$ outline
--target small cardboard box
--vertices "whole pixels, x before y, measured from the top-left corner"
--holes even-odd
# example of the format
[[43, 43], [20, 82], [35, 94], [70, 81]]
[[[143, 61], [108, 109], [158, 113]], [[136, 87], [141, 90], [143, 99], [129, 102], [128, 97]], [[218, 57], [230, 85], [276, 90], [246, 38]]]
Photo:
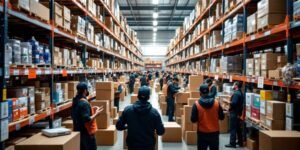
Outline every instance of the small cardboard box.
[[190, 98], [198, 98], [199, 100], [200, 96], [200, 94], [197, 90], [197, 92], [190, 92]]
[[299, 150], [300, 145], [299, 140], [300, 142], [300, 132], [296, 131], [266, 131], [260, 130], [259, 137], [259, 150], [281, 150], [285, 149], [292, 150]]
[[162, 142], [181, 142], [182, 136], [181, 126], [175, 122], [164, 122], [165, 132], [163, 136], [162, 137]]
[[96, 82], [96, 90], [113, 90], [114, 88], [114, 82]]
[[266, 119], [266, 124], [265, 124], [269, 129], [274, 130], [284, 130], [285, 128], [285, 120], [274, 120], [267, 118]]
[[267, 101], [267, 114], [266, 114], [269, 119], [280, 120], [284, 120], [285, 116], [285, 104], [284, 102], [274, 101]]
[[100, 115], [96, 117], [96, 121], [98, 129], [105, 129], [109, 127], [110, 125], [110, 116], [111, 118], [110, 113], [102, 114], [104, 113], [100, 114], [98, 114]]
[[190, 93], [186, 92], [180, 92], [178, 93], [177, 93], [175, 97], [175, 102], [177, 103], [186, 104], [189, 102], [187, 101], [189, 97], [190, 99]]
[[257, 141], [253, 140], [254, 139], [247, 138], [247, 146], [248, 150], [258, 150], [258, 145]]
[[189, 87], [190, 91], [199, 91], [198, 89], [203, 82], [204, 81], [204, 77], [202, 76], [191, 75], [190, 77], [189, 75]]
[[111, 107], [111, 118], [113, 118], [117, 117], [118, 113], [117, 111], [117, 107], [113, 107], [112, 109]]
[[99, 100], [108, 100], [113, 101], [114, 99], [114, 90], [113, 89], [111, 90], [96, 90], [96, 99]]
[[15, 150], [33, 150], [37, 149], [50, 150], [80, 150], [80, 136], [79, 132], [73, 132], [69, 135], [67, 135], [55, 137], [47, 137], [39, 133], [35, 135], [16, 145], [15, 146]]
[[185, 131], [185, 138], [184, 139], [187, 145], [196, 145], [197, 143], [197, 131]]
[[115, 144], [117, 140], [117, 133], [116, 129], [114, 125], [110, 125], [107, 129], [101, 129], [97, 130], [96, 135], [95, 133], [96, 138], [96, 142], [98, 146], [111, 146]]
[[192, 106], [196, 103], [195, 102], [199, 100], [199, 98], [188, 98], [188, 106]]
[[137, 95], [138, 96], [137, 94], [132, 94], [131, 97], [131, 104], [135, 103], [138, 99]]

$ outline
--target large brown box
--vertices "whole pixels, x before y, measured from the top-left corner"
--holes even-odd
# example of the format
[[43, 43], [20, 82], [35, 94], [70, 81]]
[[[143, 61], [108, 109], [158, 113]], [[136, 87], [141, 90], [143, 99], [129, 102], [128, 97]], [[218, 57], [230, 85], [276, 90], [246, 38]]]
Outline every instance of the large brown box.
[[266, 117], [266, 121], [265, 123], [267, 124], [265, 124], [269, 129], [274, 130], [284, 130], [285, 128], [285, 120], [274, 120], [267, 118]]
[[95, 135], [96, 137], [96, 142], [98, 146], [111, 146], [115, 144], [117, 140], [117, 133], [116, 129], [114, 125], [110, 125], [107, 129], [98, 129]]
[[117, 109], [117, 107], [113, 107], [112, 109], [111, 107], [111, 118], [116, 118], [118, 114]]
[[14, 6], [18, 8], [21, 8], [25, 10], [30, 11], [30, 0], [10, 0], [10, 3]]
[[71, 20], [71, 13], [70, 9], [65, 6], [63, 6], [63, 16], [64, 20], [65, 20], [70, 22]]
[[258, 150], [258, 145], [257, 141], [253, 140], [254, 139], [247, 138], [247, 149], [250, 150]]
[[36, 1], [32, 0], [30, 0], [30, 12], [34, 14], [42, 19], [46, 21], [49, 21], [49, 16], [50, 18], [49, 12], [50, 14], [49, 8], [48, 8], [40, 3]]
[[185, 135], [184, 139], [187, 145], [196, 145], [197, 143], [197, 131], [185, 131]]
[[192, 91], [199, 91], [198, 88], [199, 88], [201, 84], [203, 84], [204, 79], [203, 76], [198, 76], [193, 75], [189, 76], [189, 90]]
[[220, 133], [228, 133], [229, 129], [229, 119], [228, 114], [225, 114], [224, 119], [225, 120], [219, 120], [219, 129]]
[[276, 69], [277, 67], [277, 57], [281, 54], [275, 53], [263, 53], [265, 54], [261, 54], [261, 70], [269, 70]]
[[247, 34], [250, 34], [256, 32], [257, 28], [257, 13], [255, 13], [253, 14], [248, 17], [247, 18]]
[[96, 117], [96, 121], [98, 129], [107, 129], [110, 125], [110, 113], [101, 113], [103, 114], [98, 114], [100, 115]]
[[103, 107], [103, 112], [102, 110], [101, 114], [106, 114], [110, 113], [110, 107], [109, 102], [111, 101], [107, 100], [93, 100], [95, 101], [91, 101], [91, 105], [94, 106]]
[[282, 73], [281, 69], [276, 69], [274, 70], [269, 70], [268, 73], [268, 77], [272, 79], [280, 79], [282, 77]]
[[262, 17], [257, 19], [257, 28], [260, 29], [266, 27], [270, 25], [276, 25], [284, 22], [285, 16], [285, 14], [281, 14], [281, 13], [279, 14], [268, 14]]
[[197, 92], [190, 92], [190, 98], [200, 98], [200, 94], [198, 90]]
[[296, 131], [263, 131], [261, 130], [259, 134], [259, 150], [281, 150], [285, 149], [292, 150], [299, 150], [300, 146], [300, 132]]
[[274, 13], [283, 13], [283, 15], [286, 11], [286, 1], [284, 0], [262, 0], [257, 3], [257, 17], [260, 18], [265, 15], [267, 14]]
[[199, 98], [189, 98], [188, 101], [188, 106], [192, 106], [196, 103], [195, 102], [199, 100]]
[[77, 91], [77, 89], [76, 88], [79, 83], [78, 81], [72, 81], [68, 82], [68, 91]]
[[69, 119], [70, 120], [66, 120], [62, 122], [62, 126], [63, 126], [69, 129], [73, 130], [73, 120]]
[[96, 90], [110, 90], [114, 89], [114, 82], [96, 82]]
[[162, 137], [162, 142], [181, 142], [182, 136], [181, 126], [175, 122], [164, 122], [165, 132], [163, 136]]
[[267, 112], [267, 118], [277, 120], [284, 120], [285, 116], [285, 104], [284, 102], [274, 101], [267, 101], [267, 105], [266, 103], [267, 109], [266, 108]]
[[188, 92], [180, 92], [176, 94], [175, 98], [175, 102], [178, 103], [183, 104], [187, 104], [188, 101], [187, 101], [190, 96], [190, 93]]
[[96, 99], [99, 100], [108, 100], [113, 101], [114, 99], [114, 90], [113, 89], [111, 90], [96, 90]]
[[15, 146], [15, 150], [80, 150], [80, 134], [77, 132], [73, 132], [69, 135], [60, 136], [56, 137], [52, 137], [50, 138], [45, 136], [40, 133], [37, 134], [20, 143]]

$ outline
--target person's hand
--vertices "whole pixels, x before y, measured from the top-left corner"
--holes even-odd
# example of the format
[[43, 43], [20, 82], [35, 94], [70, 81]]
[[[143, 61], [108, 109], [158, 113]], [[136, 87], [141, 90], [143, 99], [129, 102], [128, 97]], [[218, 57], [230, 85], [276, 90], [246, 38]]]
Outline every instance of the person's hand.
[[96, 107], [96, 110], [95, 113], [97, 117], [102, 111], [103, 113], [104, 108], [103, 110], [103, 106], [99, 107]]

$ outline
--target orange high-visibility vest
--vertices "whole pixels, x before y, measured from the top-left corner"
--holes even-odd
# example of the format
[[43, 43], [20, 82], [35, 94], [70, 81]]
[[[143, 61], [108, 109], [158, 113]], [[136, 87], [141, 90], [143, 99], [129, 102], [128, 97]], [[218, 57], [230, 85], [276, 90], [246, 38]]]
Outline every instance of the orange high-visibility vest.
[[198, 113], [198, 131], [206, 133], [218, 132], [219, 130], [219, 103], [218, 101], [214, 101], [214, 103], [212, 107], [210, 108], [206, 108], [202, 107], [199, 103], [199, 101], [196, 101], [195, 103], [197, 107]]

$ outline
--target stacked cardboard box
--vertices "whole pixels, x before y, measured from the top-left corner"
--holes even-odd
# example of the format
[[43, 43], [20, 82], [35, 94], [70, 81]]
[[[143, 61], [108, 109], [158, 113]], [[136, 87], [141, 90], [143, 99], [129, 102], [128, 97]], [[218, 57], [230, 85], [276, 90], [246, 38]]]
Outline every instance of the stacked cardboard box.
[[261, 90], [260, 93], [260, 123], [265, 126], [266, 124], [267, 106], [267, 101], [273, 100], [272, 99], [272, 91], [268, 90]]
[[189, 145], [194, 145], [198, 142], [196, 142], [197, 136], [197, 124], [195, 124], [191, 122], [191, 118], [192, 106], [185, 105], [183, 108], [183, 114], [181, 118], [182, 124], [181, 122], [182, 130], [182, 135], [185, 142]]
[[285, 56], [278, 56], [277, 59], [277, 68], [273, 70], [269, 69], [271, 70], [268, 70], [268, 74], [269, 78], [274, 79], [280, 79], [282, 76], [282, 70], [281, 68], [285, 66], [287, 63], [287, 57]]
[[111, 108], [110, 103], [111, 105], [110, 101], [106, 100], [94, 100], [96, 101], [92, 101], [91, 104], [92, 106], [103, 107], [103, 111], [101, 112], [99, 116], [97, 116], [96, 120], [98, 129], [107, 129], [110, 125], [110, 118], [111, 114], [110, 109]]
[[181, 130], [181, 126], [179, 125], [175, 122], [164, 122], [165, 132], [163, 136], [162, 137], [162, 142], [181, 142], [182, 136]]
[[284, 149], [288, 147], [289, 150], [298, 150], [300, 146], [299, 142], [300, 138], [300, 133], [297, 131], [263, 131], [261, 130], [259, 134], [259, 150], [280, 150]]
[[284, 0], [261, 0], [261, 1], [257, 3], [257, 28], [259, 29], [270, 26], [279, 24], [284, 22], [286, 11], [286, 1]]
[[266, 122], [266, 126], [272, 130], [281, 130], [285, 129], [285, 104], [284, 102], [274, 101], [267, 101], [267, 105]]
[[72, 16], [71, 21], [71, 26], [72, 32], [75, 32], [73, 33], [78, 34], [84, 37], [85, 37], [85, 34], [86, 22], [82, 17], [78, 16]]
[[254, 54], [254, 61], [255, 67], [254, 65], [255, 70], [254, 68], [255, 71], [254, 76], [261, 76], [261, 54]]
[[242, 57], [238, 55], [234, 55], [236, 56], [232, 56], [222, 57], [221, 60], [221, 69], [223, 73], [241, 73], [242, 71], [242, 63], [239, 62], [242, 62]]
[[37, 1], [31, 1], [29, 2], [30, 6], [30, 12], [34, 14], [40, 18], [45, 21], [49, 21], [50, 13], [49, 8], [48, 8], [42, 4]]
[[112, 82], [96, 82], [96, 99], [99, 100], [108, 100], [113, 101], [114, 99], [114, 83]]
[[20, 87], [22, 88], [16, 88], [8, 89], [7, 92], [8, 100], [7, 98], [8, 103], [9, 113], [9, 121], [12, 122], [16, 121], [23, 118], [27, 117], [28, 113], [28, 89], [26, 88]]
[[[58, 26], [63, 27], [63, 6], [62, 6], [59, 4], [55, 2], [54, 5], [55, 16], [54, 14], [55, 24]], [[49, 5], [49, 2], [48, 3]]]
[[69, 81], [68, 84], [68, 99], [72, 99], [76, 96], [77, 92], [76, 94], [77, 90], [76, 88], [79, 82], [77, 81]]
[[200, 91], [197, 89], [199, 88], [202, 83], [203, 85], [204, 79], [204, 78], [205, 77], [201, 76], [190, 75], [189, 78], [189, 90], [192, 92], [196, 92]]
[[263, 78], [268, 78], [268, 70], [273, 70], [277, 68], [277, 57], [281, 54], [275, 53], [263, 53], [265, 54], [261, 54], [261, 76], [265, 77]]
[[68, 30], [72, 29], [71, 28], [71, 13], [70, 9], [65, 6], [63, 6], [63, 27]]
[[251, 34], [257, 31], [257, 13], [256, 12], [254, 13], [248, 17], [247, 18], [247, 34]]
[[114, 125], [110, 125], [107, 129], [98, 129], [95, 136], [96, 136], [96, 141], [97, 145], [106, 146], [111, 146], [115, 144], [117, 140], [117, 133], [116, 129]]
[[17, 8], [21, 8], [27, 11], [30, 11], [30, 1], [28, 0], [11, 0], [10, 2], [13, 6]]

